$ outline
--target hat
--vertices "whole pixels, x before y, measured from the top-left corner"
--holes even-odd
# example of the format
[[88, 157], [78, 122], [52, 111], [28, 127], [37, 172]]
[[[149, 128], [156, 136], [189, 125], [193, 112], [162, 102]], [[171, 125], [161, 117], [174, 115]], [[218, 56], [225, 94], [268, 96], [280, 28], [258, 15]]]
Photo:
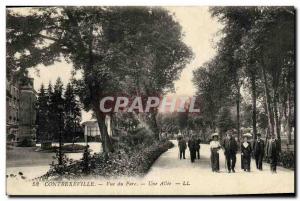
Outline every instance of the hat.
[[213, 133], [211, 136], [212, 138], [216, 136], [218, 137], [220, 135], [217, 133]]
[[252, 137], [252, 134], [251, 133], [247, 133], [242, 136], [246, 137]]
[[232, 135], [233, 134], [233, 130], [231, 129], [229, 130], [228, 131], [227, 129], [226, 134]]

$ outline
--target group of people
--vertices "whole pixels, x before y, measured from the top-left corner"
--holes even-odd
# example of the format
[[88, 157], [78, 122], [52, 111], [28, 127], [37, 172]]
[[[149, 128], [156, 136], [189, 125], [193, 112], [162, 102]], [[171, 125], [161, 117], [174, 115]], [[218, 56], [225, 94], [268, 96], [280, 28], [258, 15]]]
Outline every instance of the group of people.
[[[249, 139], [253, 136], [248, 133], [243, 136], [243, 141], [240, 145], [241, 159], [241, 169], [247, 172], [250, 172], [251, 162], [251, 156], [255, 157], [256, 167], [259, 170], [263, 170], [263, 166], [262, 166], [264, 155], [270, 160], [270, 165], [272, 173], [276, 173], [277, 159], [278, 159], [279, 149], [277, 141], [274, 136], [270, 136], [272, 138], [265, 143], [261, 138], [261, 134], [257, 134], [256, 139], [251, 143]], [[239, 146], [237, 140], [233, 136], [233, 130], [226, 131], [226, 137], [220, 142], [218, 133], [212, 134], [212, 141], [210, 142], [211, 160], [211, 167], [213, 172], [220, 172], [219, 157], [219, 150], [223, 148], [226, 161], [226, 166], [229, 173], [235, 172], [236, 159], [236, 155], [238, 151]], [[192, 135], [188, 142], [181, 136], [178, 137], [179, 156], [180, 160], [182, 159], [186, 159], [185, 154], [186, 149], [189, 148], [190, 153], [190, 157], [192, 164], [196, 158], [200, 159], [200, 139], [195, 136], [197, 135]]]
[[194, 135], [192, 135], [190, 139], [188, 141], [188, 145], [187, 147], [185, 139], [181, 136], [178, 137], [179, 156], [180, 160], [182, 159], [186, 159], [185, 155], [185, 151], [187, 148], [188, 146], [190, 153], [190, 158], [192, 163], [194, 162], [196, 158], [199, 159], [200, 159], [200, 144], [201, 142], [199, 138], [198, 138]]
[[[241, 156], [241, 169], [247, 172], [250, 172], [251, 162], [251, 156], [254, 156], [256, 164], [256, 169], [263, 171], [262, 161], [263, 163], [263, 158], [265, 154], [270, 160], [271, 173], [276, 173], [277, 162], [279, 151], [279, 146], [275, 137], [276, 136], [271, 136], [271, 139], [267, 141], [266, 146], [262, 139], [260, 134], [257, 134], [257, 138], [253, 141], [253, 144], [250, 143], [249, 138], [253, 135], [249, 134], [245, 134], [242, 142], [240, 146]], [[219, 150], [223, 148], [226, 161], [226, 165], [229, 173], [231, 172], [235, 172], [236, 156], [238, 149], [238, 144], [237, 140], [232, 137], [232, 131], [227, 131], [225, 139], [220, 143], [219, 139], [219, 135], [216, 133], [212, 134], [212, 141], [210, 142], [211, 158], [211, 164], [213, 172], [219, 172], [220, 168], [219, 163]]]

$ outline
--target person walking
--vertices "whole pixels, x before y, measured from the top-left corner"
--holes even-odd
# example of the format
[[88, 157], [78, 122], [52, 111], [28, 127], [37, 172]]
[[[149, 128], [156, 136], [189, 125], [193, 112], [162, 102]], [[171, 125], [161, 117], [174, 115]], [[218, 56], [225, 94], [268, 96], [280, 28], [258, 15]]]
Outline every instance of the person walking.
[[272, 134], [271, 139], [268, 140], [266, 148], [266, 155], [270, 160], [270, 168], [272, 173], [276, 173], [278, 157], [279, 153], [279, 148], [278, 143], [274, 135], [273, 136]]
[[199, 137], [196, 139], [196, 154], [198, 161], [200, 158], [200, 145], [201, 141]]
[[219, 153], [218, 153], [221, 147], [221, 145], [218, 139], [219, 137], [218, 133], [213, 133], [211, 137], [212, 137], [212, 142], [211, 140], [210, 145], [211, 157], [210, 155], [211, 161], [211, 167], [213, 172], [219, 172], [220, 168], [219, 167]]
[[[241, 160], [242, 158], [241, 162], [242, 168], [244, 171], [250, 172], [251, 158], [252, 149], [251, 146], [250, 142], [248, 141], [248, 137], [246, 136], [244, 136], [244, 141], [241, 145]], [[250, 136], [252, 136], [251, 133]]]
[[187, 148], [185, 139], [181, 136], [178, 138], [178, 144], [180, 156], [180, 161], [183, 157], [183, 159], [187, 159], [185, 157], [185, 152], [186, 148]]
[[226, 137], [223, 141], [222, 145], [224, 149], [225, 158], [226, 158], [227, 167], [229, 174], [232, 170], [232, 172], [235, 172], [236, 156], [237, 151], [238, 147], [236, 140], [232, 137], [232, 131], [230, 130], [226, 132]]
[[261, 138], [261, 134], [258, 133], [257, 135], [257, 139], [254, 141], [253, 148], [253, 152], [255, 159], [256, 164], [256, 168], [261, 171], [263, 170], [262, 163], [264, 155], [265, 149], [264, 151], [265, 145], [262, 139]]
[[191, 162], [194, 163], [196, 156], [196, 140], [194, 135], [192, 135], [192, 136], [188, 142], [188, 146], [190, 151], [190, 154]]

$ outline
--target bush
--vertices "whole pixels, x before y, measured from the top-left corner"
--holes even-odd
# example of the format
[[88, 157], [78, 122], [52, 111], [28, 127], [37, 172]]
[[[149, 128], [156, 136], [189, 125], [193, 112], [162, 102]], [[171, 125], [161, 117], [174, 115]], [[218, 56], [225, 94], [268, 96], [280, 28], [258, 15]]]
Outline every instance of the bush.
[[279, 165], [281, 165], [283, 167], [291, 169], [294, 169], [295, 159], [294, 153], [291, 151], [282, 151], [279, 156], [279, 160], [278, 161]]
[[82, 160], [75, 163], [71, 161], [64, 157], [64, 164], [61, 166], [53, 165], [51, 169], [43, 176], [36, 179], [61, 179], [62, 177], [68, 179], [76, 179], [84, 177], [88, 174], [95, 177], [99, 176], [103, 177], [124, 176], [141, 176], [148, 172], [152, 165], [159, 156], [170, 148], [174, 146], [172, 142], [165, 140], [163, 141], [155, 142], [151, 145], [146, 146], [142, 149], [138, 149], [133, 151], [128, 154], [121, 150], [115, 153], [111, 153], [108, 158], [104, 153], [100, 154], [95, 154], [91, 157], [89, 153], [85, 153], [85, 154]]
[[[281, 166], [285, 168], [292, 169], [294, 169], [295, 165], [295, 157], [294, 152], [290, 151], [282, 151], [279, 155], [277, 165]], [[264, 161], [268, 163], [270, 163], [269, 159], [265, 158]]]
[[79, 172], [75, 171], [74, 172], [74, 167], [78, 166], [77, 165], [77, 161], [70, 159], [64, 154], [62, 152], [62, 163], [60, 166], [58, 162], [59, 158], [59, 152], [57, 149], [55, 157], [54, 155], [53, 157], [54, 161], [53, 160], [51, 165], [50, 163], [50, 168], [48, 172], [44, 175], [36, 179], [59, 179], [63, 177], [66, 178], [72, 178]]
[[144, 128], [139, 128], [135, 130], [130, 132], [126, 135], [121, 136], [119, 142], [119, 150], [126, 152], [124, 153], [129, 153], [137, 149], [153, 144], [155, 140], [154, 139], [154, 135], [152, 131], [148, 129]]
[[148, 172], [148, 171], [152, 165], [159, 156], [170, 148], [174, 146], [170, 141], [161, 141], [155, 142], [153, 144], [143, 148], [143, 149], [136, 150], [128, 154], [123, 153], [119, 152], [115, 154], [110, 155], [109, 159], [107, 161], [104, 157], [104, 155], [99, 156], [96, 160], [96, 167], [94, 171], [94, 175], [98, 175], [107, 177], [116, 176], [124, 176], [122, 175], [131, 176], [137, 176], [137, 175], [141, 176]]
[[33, 144], [32, 140], [28, 138], [25, 138], [17, 144], [19, 145], [17, 146], [22, 147], [29, 147], [33, 146]]

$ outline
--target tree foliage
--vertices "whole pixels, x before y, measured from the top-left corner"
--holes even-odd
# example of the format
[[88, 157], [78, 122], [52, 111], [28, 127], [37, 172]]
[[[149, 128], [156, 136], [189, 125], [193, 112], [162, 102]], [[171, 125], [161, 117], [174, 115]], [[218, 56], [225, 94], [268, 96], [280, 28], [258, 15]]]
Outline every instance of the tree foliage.
[[[200, 95], [207, 101], [216, 91], [216, 95], [210, 99], [218, 100], [218, 95], [222, 97], [223, 104], [227, 105], [238, 104], [237, 112], [240, 106], [243, 112], [249, 111], [246, 94], [249, 91], [251, 95], [252, 117], [252, 127], [255, 138], [257, 125], [260, 131], [267, 135], [276, 135], [280, 140], [281, 132], [281, 125], [285, 126], [285, 131], [291, 144], [291, 128], [295, 126], [293, 122], [294, 110], [294, 90], [295, 82], [294, 78], [295, 66], [294, 58], [295, 50], [294, 46], [295, 38], [295, 10], [291, 7], [214, 7], [210, 9], [212, 16], [217, 18], [224, 26], [221, 32], [221, 38], [217, 45], [217, 55], [207, 64], [198, 69], [194, 73], [194, 82]], [[213, 114], [219, 113], [224, 106], [222, 104], [218, 107], [210, 106], [213, 104], [217, 106], [216, 101], [204, 104], [204, 111], [215, 107]], [[225, 83], [219, 87], [215, 80], [209, 78], [219, 74], [223, 75], [222, 81]], [[210, 116], [202, 116], [212, 122], [215, 120]], [[266, 133], [265, 130], [265, 117], [267, 117], [268, 124]], [[248, 120], [244, 114], [242, 121]], [[230, 92], [224, 94], [224, 90]], [[248, 123], [242, 122], [243, 125]], [[237, 119], [239, 125], [239, 119]]]
[[[54, 7], [51, 8], [38, 8], [27, 16], [20, 16], [8, 10], [8, 35], [11, 51], [8, 51], [7, 60], [16, 65], [8, 65], [11, 70], [16, 70], [20, 59], [14, 56], [16, 52], [21, 53], [21, 58], [31, 57], [24, 67], [25, 71], [29, 67], [42, 63], [47, 65], [63, 56], [67, 61], [72, 63], [76, 72], [80, 71], [83, 77], [73, 82], [77, 85], [75, 90], [83, 104], [85, 110], [93, 110], [98, 122], [105, 153], [113, 151], [112, 144], [105, 123], [105, 114], [99, 110], [99, 101], [108, 94], [112, 96], [124, 93], [134, 95], [143, 94], [148, 95], [153, 93], [160, 95], [173, 88], [173, 81], [178, 78], [179, 74], [192, 56], [191, 50], [182, 42], [182, 34], [180, 25], [166, 9], [151, 7]], [[156, 112], [152, 115], [154, 132], [158, 137], [158, 132], [156, 124]], [[23, 26], [22, 21], [32, 20], [35, 25]], [[28, 39], [26, 45], [20, 42], [22, 37]], [[20, 43], [22, 47], [13, 48]]]

